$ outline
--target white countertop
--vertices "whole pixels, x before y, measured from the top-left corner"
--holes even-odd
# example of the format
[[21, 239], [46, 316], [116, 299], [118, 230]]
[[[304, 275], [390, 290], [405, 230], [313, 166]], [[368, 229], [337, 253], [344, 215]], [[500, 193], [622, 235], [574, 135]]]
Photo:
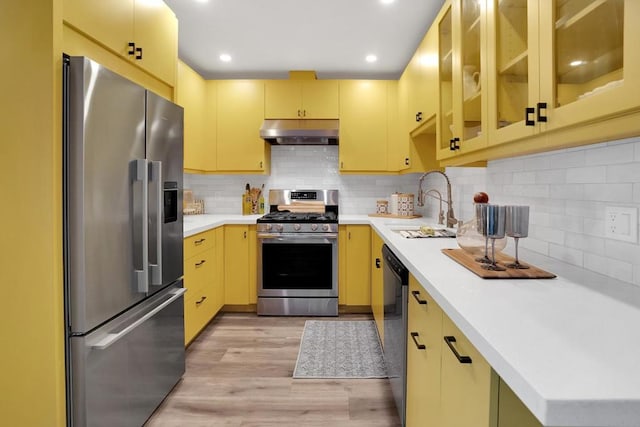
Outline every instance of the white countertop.
[[[389, 224], [420, 224], [426, 220], [394, 220], [357, 215], [340, 215], [340, 224], [370, 224], [460, 329], [539, 420], [546, 426], [633, 426], [640, 427], [640, 288], [526, 251], [521, 249], [521, 259], [558, 275], [556, 279], [498, 280], [483, 280], [440, 252], [444, 248], [457, 248], [456, 239], [407, 239], [390, 230]], [[207, 215], [211, 224], [254, 223], [257, 217]], [[185, 222], [185, 236], [196, 233], [193, 224]]]

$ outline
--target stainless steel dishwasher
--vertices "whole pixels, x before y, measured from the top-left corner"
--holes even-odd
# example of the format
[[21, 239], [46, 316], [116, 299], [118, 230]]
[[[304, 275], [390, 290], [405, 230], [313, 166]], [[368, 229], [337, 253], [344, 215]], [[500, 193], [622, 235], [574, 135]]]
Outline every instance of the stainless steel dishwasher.
[[383, 351], [386, 368], [395, 402], [402, 425], [405, 426], [406, 362], [407, 328], [408, 280], [408, 270], [394, 254], [386, 244], [382, 246], [383, 263], [384, 314], [384, 336]]

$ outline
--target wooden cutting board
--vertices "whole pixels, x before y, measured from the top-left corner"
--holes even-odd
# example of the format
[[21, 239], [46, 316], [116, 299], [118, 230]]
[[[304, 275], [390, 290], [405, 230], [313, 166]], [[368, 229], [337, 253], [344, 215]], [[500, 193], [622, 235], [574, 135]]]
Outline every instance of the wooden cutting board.
[[[556, 278], [555, 274], [546, 271], [538, 268], [530, 264], [520, 261], [520, 263], [529, 266], [529, 269], [516, 269], [508, 268], [504, 271], [497, 271], [487, 270], [483, 268], [481, 263], [475, 261], [476, 255], [471, 254], [461, 249], [442, 249], [442, 252], [457, 262], [477, 275], [485, 279], [547, 279]], [[502, 253], [497, 253], [496, 257], [498, 264], [504, 266], [514, 261], [514, 258]]]

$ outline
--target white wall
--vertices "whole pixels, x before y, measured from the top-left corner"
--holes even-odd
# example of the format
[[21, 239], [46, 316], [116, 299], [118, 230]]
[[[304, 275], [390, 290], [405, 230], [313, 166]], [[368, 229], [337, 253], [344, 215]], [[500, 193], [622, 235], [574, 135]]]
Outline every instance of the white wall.
[[[623, 206], [640, 207], [640, 138], [636, 138], [535, 155], [492, 161], [484, 168], [447, 168], [446, 172], [452, 183], [453, 204], [456, 218], [467, 221], [473, 217], [473, 193], [486, 190], [492, 203], [507, 204], [526, 204], [531, 206], [529, 237], [520, 241], [523, 247], [620, 280], [640, 285], [640, 245], [604, 238], [604, 212], [606, 206]], [[387, 198], [394, 191], [417, 193], [419, 174], [395, 175], [342, 175], [338, 174], [338, 147], [283, 147], [273, 146], [272, 151], [272, 170], [270, 176], [254, 175], [185, 175], [185, 188], [191, 188], [197, 197], [204, 198], [207, 213], [236, 214], [241, 213], [241, 195], [247, 182], [256, 187], [264, 183], [266, 188], [337, 188], [340, 192], [341, 214], [367, 214], [375, 211], [377, 198]], [[437, 188], [446, 198], [446, 185], [442, 176], [435, 174], [425, 178], [423, 189]], [[431, 217], [437, 217], [439, 201], [429, 198], [424, 208], [417, 208], [418, 213]]]

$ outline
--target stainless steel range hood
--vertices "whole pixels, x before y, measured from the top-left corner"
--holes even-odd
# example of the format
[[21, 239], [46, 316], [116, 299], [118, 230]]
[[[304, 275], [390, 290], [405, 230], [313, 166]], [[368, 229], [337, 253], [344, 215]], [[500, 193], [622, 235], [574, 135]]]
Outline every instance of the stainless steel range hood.
[[337, 145], [339, 132], [339, 120], [331, 119], [283, 119], [273, 120], [269, 119], [264, 121], [260, 131], [260, 136], [266, 141], [272, 144], [279, 145]]

